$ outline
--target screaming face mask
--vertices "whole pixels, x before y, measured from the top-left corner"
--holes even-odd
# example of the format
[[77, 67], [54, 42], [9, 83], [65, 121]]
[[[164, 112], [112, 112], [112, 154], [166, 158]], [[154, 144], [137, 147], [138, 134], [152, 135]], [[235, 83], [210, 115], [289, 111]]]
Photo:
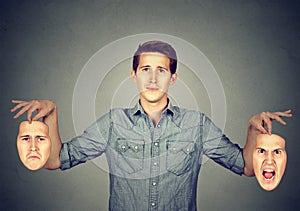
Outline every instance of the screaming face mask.
[[271, 135], [267, 134], [261, 134], [257, 136], [256, 142], [256, 146], [253, 152], [253, 166], [256, 178], [261, 187], [266, 191], [270, 191], [276, 188], [279, 184], [284, 173], [286, 165], [287, 159], [287, 154], [285, 148], [285, 140], [281, 136], [274, 134]]

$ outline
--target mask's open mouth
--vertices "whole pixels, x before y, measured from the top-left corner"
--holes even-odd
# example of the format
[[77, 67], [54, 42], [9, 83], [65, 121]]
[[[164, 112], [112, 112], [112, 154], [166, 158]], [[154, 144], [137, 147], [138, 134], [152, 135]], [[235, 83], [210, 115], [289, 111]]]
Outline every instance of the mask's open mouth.
[[263, 170], [263, 175], [266, 180], [272, 180], [273, 179], [275, 175], [275, 171], [273, 170]]

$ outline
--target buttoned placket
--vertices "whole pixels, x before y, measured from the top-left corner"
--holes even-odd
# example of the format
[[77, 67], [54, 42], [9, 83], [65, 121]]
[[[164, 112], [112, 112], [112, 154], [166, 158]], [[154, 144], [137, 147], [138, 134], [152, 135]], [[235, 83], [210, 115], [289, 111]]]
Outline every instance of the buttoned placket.
[[149, 191], [150, 194], [149, 199], [149, 204], [150, 202], [149, 210], [158, 210], [158, 197], [159, 179], [160, 159], [160, 145], [159, 138], [161, 135], [162, 129], [161, 131], [162, 117], [158, 124], [154, 127], [153, 126], [152, 134], [151, 155], [151, 170], [150, 174], [151, 176], [149, 180]]

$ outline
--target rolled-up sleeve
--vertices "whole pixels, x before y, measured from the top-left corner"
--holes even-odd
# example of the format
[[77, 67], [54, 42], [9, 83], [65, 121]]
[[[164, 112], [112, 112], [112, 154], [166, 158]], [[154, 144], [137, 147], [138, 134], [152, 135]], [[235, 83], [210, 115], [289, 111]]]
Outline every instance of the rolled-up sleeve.
[[101, 155], [105, 150], [109, 139], [110, 121], [110, 114], [108, 113], [103, 116], [85, 130], [81, 135], [76, 137], [72, 139], [68, 142], [62, 144], [62, 148], [60, 152], [60, 158], [61, 164], [60, 169], [65, 170], [77, 165], [81, 163], [85, 163], [88, 160], [92, 159]]
[[231, 142], [222, 132], [209, 118], [204, 115], [202, 123], [203, 123], [203, 148], [204, 154], [222, 166], [232, 171], [237, 174], [242, 175], [244, 170], [244, 160], [242, 154], [242, 150], [238, 145]]

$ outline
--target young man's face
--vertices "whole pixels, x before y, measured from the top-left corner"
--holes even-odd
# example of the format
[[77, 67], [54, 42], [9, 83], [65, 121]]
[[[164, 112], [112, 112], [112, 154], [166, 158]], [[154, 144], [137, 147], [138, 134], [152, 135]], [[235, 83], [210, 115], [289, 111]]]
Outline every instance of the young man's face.
[[140, 54], [139, 64], [136, 73], [132, 69], [131, 73], [133, 80], [137, 82], [138, 88], [140, 93], [140, 97], [141, 101], [152, 103], [163, 101], [167, 101], [167, 94], [169, 86], [175, 82], [177, 75], [175, 72], [171, 77], [171, 74], [169, 65], [170, 61], [168, 57], [160, 53], [153, 52], [149, 52]]
[[261, 187], [266, 190], [270, 191], [276, 188], [280, 182], [285, 170], [287, 159], [287, 154], [285, 148], [285, 141], [282, 137], [275, 134], [270, 135], [266, 134], [261, 134], [257, 136], [256, 143], [256, 147], [253, 153], [253, 165], [255, 174], [258, 181]]
[[43, 167], [47, 161], [49, 157], [51, 148], [51, 141], [49, 135], [48, 126], [42, 122], [38, 121], [32, 121], [31, 124], [27, 121], [22, 121], [19, 127], [19, 133], [17, 139], [17, 147], [20, 158], [22, 162], [28, 169], [33, 170], [37, 170]]

